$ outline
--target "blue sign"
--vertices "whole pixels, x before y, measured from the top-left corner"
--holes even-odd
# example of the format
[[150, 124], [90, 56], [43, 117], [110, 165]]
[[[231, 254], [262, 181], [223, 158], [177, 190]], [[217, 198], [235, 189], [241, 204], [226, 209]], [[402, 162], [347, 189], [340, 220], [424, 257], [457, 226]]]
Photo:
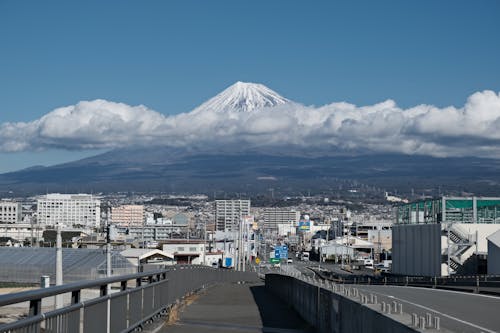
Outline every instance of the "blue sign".
[[286, 259], [288, 258], [288, 249], [286, 245], [284, 246], [276, 246], [275, 249], [275, 258]]
[[299, 230], [302, 231], [309, 231], [310, 229], [310, 221], [299, 221]]
[[232, 265], [232, 258], [225, 258], [225, 267], [231, 267]]

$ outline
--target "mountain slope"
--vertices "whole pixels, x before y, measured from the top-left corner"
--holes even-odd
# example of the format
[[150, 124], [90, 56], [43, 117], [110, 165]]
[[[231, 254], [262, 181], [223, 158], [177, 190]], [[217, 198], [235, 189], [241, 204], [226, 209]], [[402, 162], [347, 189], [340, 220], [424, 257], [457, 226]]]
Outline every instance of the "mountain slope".
[[238, 81], [214, 97], [204, 103], [194, 110], [192, 111], [195, 113], [206, 111], [225, 112], [231, 111], [248, 112], [258, 109], [274, 107], [280, 105], [290, 103], [291, 101], [283, 97], [274, 91], [261, 84], [242, 82]]
[[[313, 192], [336, 193], [350, 186], [370, 185], [380, 189], [378, 193], [382, 194], [384, 189], [401, 193], [422, 193], [437, 195], [439, 190], [457, 194], [464, 192], [487, 196], [497, 195], [500, 188], [500, 160], [460, 158], [444, 159], [419, 156], [391, 155], [345, 156], [315, 158], [284, 156], [273, 156], [253, 153], [205, 155], [176, 155], [175, 151], [141, 148], [107, 154], [57, 166], [21, 171], [0, 175], [0, 192], [12, 191], [16, 193], [43, 193], [48, 191], [83, 192], [147, 191], [212, 193], [216, 191], [254, 193], [262, 193], [273, 187], [276, 193], [297, 194], [307, 189]], [[118, 156], [127, 156], [127, 158], [114, 159]]]

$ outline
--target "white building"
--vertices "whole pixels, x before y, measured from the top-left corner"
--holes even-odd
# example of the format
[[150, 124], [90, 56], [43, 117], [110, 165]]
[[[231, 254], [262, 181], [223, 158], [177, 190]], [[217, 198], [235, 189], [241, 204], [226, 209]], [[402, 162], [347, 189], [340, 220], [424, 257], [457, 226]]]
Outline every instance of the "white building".
[[166, 264], [170, 265], [175, 263], [173, 255], [165, 252], [158, 249], [127, 249], [119, 253], [126, 258], [133, 265], [137, 267], [146, 264]]
[[204, 241], [196, 240], [178, 239], [180, 240], [171, 240], [164, 243], [162, 247], [163, 251], [173, 256], [177, 263], [182, 264], [201, 264], [204, 262], [205, 248], [206, 246]]
[[0, 201], [0, 224], [5, 223], [21, 223], [22, 221], [22, 207], [20, 203], [9, 201]]
[[293, 224], [291, 225], [297, 226], [300, 219], [300, 212], [298, 211], [288, 209], [284, 208], [265, 208], [264, 213], [264, 229], [278, 229], [278, 225], [288, 225]]
[[228, 231], [237, 230], [237, 227], [241, 222], [242, 217], [250, 215], [250, 200], [216, 200], [215, 205], [215, 215], [216, 231]]
[[33, 237], [38, 239], [43, 233], [43, 228], [37, 228], [37, 226], [32, 226], [31, 224], [21, 223], [12, 224], [11, 222], [7, 224], [0, 224], [0, 236], [5, 237], [9, 237], [16, 240], [20, 241], [24, 241], [25, 239], [29, 239]]
[[37, 209], [38, 223], [42, 225], [53, 225], [60, 224], [66, 226], [74, 226], [97, 227], [100, 225], [100, 200], [95, 196], [84, 194], [63, 194], [56, 193], [44, 195], [37, 200]]

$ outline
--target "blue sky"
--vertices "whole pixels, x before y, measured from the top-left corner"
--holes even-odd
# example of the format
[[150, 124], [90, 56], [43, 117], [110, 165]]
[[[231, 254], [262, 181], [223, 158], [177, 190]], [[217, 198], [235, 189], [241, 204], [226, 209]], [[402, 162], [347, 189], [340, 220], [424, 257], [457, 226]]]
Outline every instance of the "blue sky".
[[[33, 121], [56, 108], [98, 98], [133, 105], [142, 104], [165, 115], [187, 112], [238, 80], [263, 83], [288, 98], [309, 105], [322, 105], [333, 102], [346, 101], [358, 105], [370, 105], [390, 98], [403, 108], [422, 104], [462, 106], [469, 95], [487, 89], [500, 92], [500, 1], [318, 1], [314, 3], [299, 1], [0, 1], [0, 123]], [[0, 153], [0, 172], [26, 167], [35, 164], [50, 164], [94, 154], [95, 151], [50, 151], [43, 152]]]

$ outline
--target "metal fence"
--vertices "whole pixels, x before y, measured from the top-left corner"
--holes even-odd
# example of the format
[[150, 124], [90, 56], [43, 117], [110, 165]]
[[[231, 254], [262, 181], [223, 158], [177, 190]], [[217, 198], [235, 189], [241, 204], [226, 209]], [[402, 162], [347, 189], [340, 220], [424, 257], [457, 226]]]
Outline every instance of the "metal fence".
[[[169, 306], [188, 293], [204, 287], [210, 284], [222, 282], [258, 281], [257, 274], [249, 272], [239, 272], [200, 266], [175, 266], [168, 270], [134, 274], [75, 283], [0, 296], [0, 308], [14, 304], [25, 304], [28, 308], [27, 316], [14, 322], [1, 325], [0, 332], [32, 333], [45, 332], [57, 333], [70, 332], [129, 332], [141, 327], [147, 322], [166, 312]], [[69, 300], [64, 307], [47, 311], [42, 310], [42, 302], [63, 295], [70, 295]], [[82, 290], [99, 290], [98, 297], [82, 300]]]

